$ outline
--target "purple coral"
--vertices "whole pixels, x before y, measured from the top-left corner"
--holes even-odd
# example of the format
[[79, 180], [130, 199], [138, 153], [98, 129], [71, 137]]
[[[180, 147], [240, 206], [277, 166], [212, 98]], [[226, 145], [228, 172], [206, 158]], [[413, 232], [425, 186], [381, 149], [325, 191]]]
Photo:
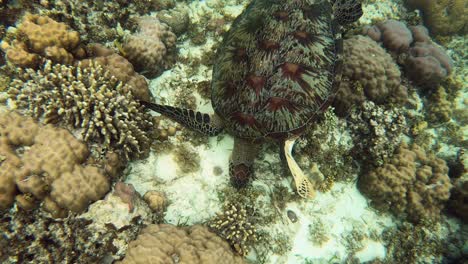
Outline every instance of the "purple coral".
[[422, 86], [431, 87], [435, 86], [446, 77], [450, 74], [453, 66], [452, 62], [445, 50], [434, 43], [429, 36], [427, 28], [421, 25], [408, 28], [404, 23], [394, 20], [387, 20], [376, 25], [365, 27], [363, 33], [378, 42], [382, 42], [386, 49], [393, 52], [397, 55], [405, 55], [406, 58], [403, 63], [407, 77], [416, 84]]
[[411, 28], [415, 41], [408, 52], [408, 57], [404, 64], [405, 69], [408, 77], [417, 84], [427, 86], [434, 86], [450, 74], [453, 66], [453, 62], [444, 49], [438, 46], [431, 40], [427, 29], [422, 26], [411, 27]]
[[411, 32], [404, 23], [394, 20], [388, 20], [378, 24], [371, 27], [364, 28], [364, 33], [377, 42], [381, 41], [386, 48], [391, 51], [399, 53], [408, 50], [410, 45], [413, 41], [413, 36]]
[[416, 42], [413, 47], [410, 48], [408, 57], [404, 65], [408, 77], [418, 85], [425, 85], [434, 86], [450, 74], [453, 65], [450, 58], [443, 49], [430, 42]]

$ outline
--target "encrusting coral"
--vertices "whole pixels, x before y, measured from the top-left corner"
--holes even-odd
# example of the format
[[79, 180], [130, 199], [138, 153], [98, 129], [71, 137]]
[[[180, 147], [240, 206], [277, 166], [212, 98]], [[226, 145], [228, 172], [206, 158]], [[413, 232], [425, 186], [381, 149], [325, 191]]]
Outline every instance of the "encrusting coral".
[[175, 55], [176, 35], [170, 31], [169, 26], [152, 17], [142, 17], [137, 20], [139, 31], [132, 35], [128, 36], [125, 42], [122, 46], [126, 57], [135, 67], [136, 70], [151, 77], [155, 76], [172, 65], [175, 60]]
[[209, 225], [218, 235], [226, 239], [238, 253], [244, 256], [248, 254], [248, 247], [257, 240], [256, 230], [251, 222], [247, 209], [243, 206], [232, 204], [226, 204], [224, 207], [223, 212], [219, 214], [213, 219]]
[[44, 118], [45, 123], [50, 123], [62, 121], [74, 128], [82, 129], [81, 134], [84, 141], [96, 141], [116, 151], [121, 151], [126, 157], [143, 155], [149, 150], [150, 142], [150, 132], [152, 127], [151, 116], [143, 111], [140, 105], [129, 91], [130, 87], [121, 83], [101, 66], [97, 64], [91, 64], [86, 67], [57, 64], [47, 61], [42, 68], [36, 71], [32, 69], [19, 69], [18, 78], [13, 80], [8, 92], [13, 100], [17, 102], [18, 106], [25, 109], [36, 118]]
[[361, 191], [370, 198], [373, 205], [382, 210], [388, 210], [397, 216], [407, 219], [415, 223], [418, 223], [427, 219], [438, 219], [445, 203], [449, 198], [452, 185], [448, 176], [448, 168], [444, 161], [431, 154], [427, 154], [422, 148], [414, 144], [410, 147], [403, 143], [397, 150], [392, 158], [387, 160], [383, 166], [370, 170], [359, 178], [359, 186]]
[[336, 95], [334, 103], [337, 113], [342, 116], [346, 114], [351, 106], [363, 102], [367, 99], [379, 104], [391, 102], [400, 103], [405, 102], [407, 98], [407, 89], [401, 84], [400, 73], [399, 69], [389, 54], [373, 40], [367, 37], [361, 36], [355, 36], [344, 41], [343, 68], [343, 72], [341, 85]]
[[0, 209], [7, 209], [12, 206], [16, 195], [17, 204], [27, 210], [33, 209], [40, 201], [44, 201], [43, 208], [55, 217], [60, 217], [66, 215], [67, 210], [78, 212], [85, 210], [90, 203], [101, 198], [110, 188], [109, 179], [102, 168], [82, 164], [87, 160], [89, 153], [88, 148], [65, 129], [53, 127], [52, 125], [42, 126], [34, 122], [31, 117], [25, 117], [13, 112], [0, 114], [0, 155], [2, 159], [0, 163]]
[[144, 264], [148, 263], [159, 264], [175, 263], [186, 264], [240, 264], [245, 263], [241, 257], [234, 254], [226, 241], [211, 232], [205, 227], [198, 225], [187, 227], [178, 227], [171, 225], [164, 224], [156, 225], [152, 224], [142, 230], [136, 240], [130, 242], [125, 258], [121, 261], [115, 262], [118, 264]]
[[85, 55], [84, 50], [79, 46], [80, 42], [80, 37], [78, 32], [72, 30], [65, 24], [54, 20], [46, 16], [35, 15], [27, 13], [19, 24], [16, 29], [16, 38], [9, 43], [3, 40], [0, 46], [5, 52], [7, 60], [16, 66], [36, 68], [46, 59], [59, 63], [66, 64], [71, 64], [76, 56], [77, 59]]

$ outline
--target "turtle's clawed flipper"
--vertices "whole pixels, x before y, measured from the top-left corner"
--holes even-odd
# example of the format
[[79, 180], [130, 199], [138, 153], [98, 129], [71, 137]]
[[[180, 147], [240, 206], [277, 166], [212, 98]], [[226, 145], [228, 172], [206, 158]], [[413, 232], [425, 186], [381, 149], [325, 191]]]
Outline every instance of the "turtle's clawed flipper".
[[223, 125], [221, 120], [215, 115], [210, 116], [209, 114], [199, 112], [188, 109], [184, 109], [165, 105], [161, 105], [144, 101], [140, 101], [141, 104], [148, 108], [165, 116], [166, 116], [188, 128], [202, 133], [209, 136], [214, 136], [219, 134], [223, 129]]
[[362, 8], [360, 1], [356, 0], [334, 0], [333, 3], [334, 14], [335, 18], [340, 25], [344, 25], [352, 23], [356, 21], [361, 17], [363, 13]]
[[257, 156], [261, 146], [260, 144], [252, 142], [251, 140], [247, 140], [238, 138], [234, 138], [234, 147], [230, 158], [229, 165], [229, 172], [232, 185], [237, 188], [241, 188], [246, 186], [251, 178], [254, 176], [253, 165], [254, 161]]

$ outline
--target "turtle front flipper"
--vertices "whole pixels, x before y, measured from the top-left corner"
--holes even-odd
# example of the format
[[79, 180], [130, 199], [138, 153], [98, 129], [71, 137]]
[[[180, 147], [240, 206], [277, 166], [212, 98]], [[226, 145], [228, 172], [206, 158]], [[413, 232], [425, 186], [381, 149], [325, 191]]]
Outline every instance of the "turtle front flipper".
[[292, 155], [292, 150], [295, 142], [297, 138], [296, 137], [289, 139], [284, 142], [284, 153], [289, 167], [294, 179], [297, 191], [300, 196], [304, 198], [313, 198], [315, 194], [314, 190], [314, 186], [305, 175], [299, 166], [294, 159]]
[[246, 186], [251, 178], [252, 179], [254, 175], [253, 166], [254, 161], [258, 154], [261, 147], [260, 143], [255, 143], [250, 140], [242, 139], [238, 138], [234, 138], [234, 147], [230, 158], [229, 165], [229, 173], [232, 185], [237, 188], [241, 188]]
[[363, 15], [362, 6], [359, 0], [334, 0], [333, 2], [332, 0], [334, 12], [334, 16], [337, 21], [340, 25], [344, 25], [352, 23], [356, 21]]
[[181, 124], [186, 127], [204, 134], [210, 136], [215, 136], [222, 132], [223, 128], [223, 124], [220, 118], [215, 115], [210, 116], [209, 114], [199, 112], [188, 109], [184, 109], [170, 106], [157, 104], [144, 101], [139, 102], [146, 107], [167, 117]]

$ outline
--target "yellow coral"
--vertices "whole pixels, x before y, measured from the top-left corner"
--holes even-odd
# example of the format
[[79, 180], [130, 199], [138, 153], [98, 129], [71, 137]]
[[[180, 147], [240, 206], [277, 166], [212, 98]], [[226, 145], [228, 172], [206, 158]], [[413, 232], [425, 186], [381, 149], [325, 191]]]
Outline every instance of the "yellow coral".
[[17, 26], [16, 39], [8, 43], [4, 41], [0, 46], [3, 51], [5, 51], [7, 60], [14, 65], [22, 67], [37, 67], [42, 58], [48, 58], [55, 62], [66, 64], [72, 64], [75, 55], [82, 55], [81, 50], [77, 48], [80, 43], [80, 37], [78, 32], [72, 30], [65, 24], [54, 20], [46, 16], [35, 15], [27, 13], [23, 18], [21, 23]]
[[[96, 166], [84, 165], [89, 153], [87, 147], [66, 130], [49, 125], [41, 126], [28, 117], [22, 116], [16, 113], [5, 113], [0, 115], [0, 156], [3, 157], [0, 163], [0, 209], [7, 209], [14, 203], [15, 199], [20, 207], [27, 210], [31, 209], [36, 205], [36, 201], [45, 201], [43, 208], [57, 217], [63, 217], [68, 209], [77, 212], [85, 210], [89, 203], [100, 199], [110, 188], [108, 179]], [[21, 154], [14, 150], [22, 148]]]

